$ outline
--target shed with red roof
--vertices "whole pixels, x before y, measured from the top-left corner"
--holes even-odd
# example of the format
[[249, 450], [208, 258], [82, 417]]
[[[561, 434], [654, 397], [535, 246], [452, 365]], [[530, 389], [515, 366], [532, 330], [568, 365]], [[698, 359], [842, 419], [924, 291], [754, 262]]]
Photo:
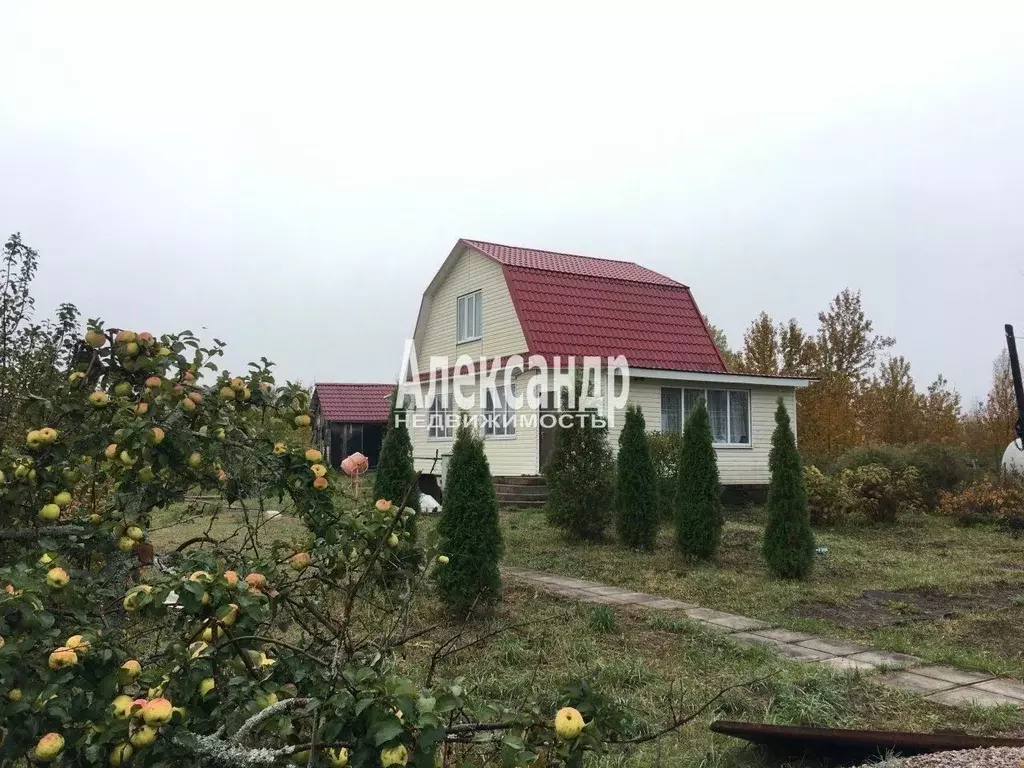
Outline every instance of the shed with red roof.
[[[551, 448], [554, 430], [544, 428], [543, 414], [558, 409], [553, 394], [529, 406], [520, 395], [498, 392], [467, 406], [440, 392], [440, 380], [452, 378], [459, 355], [467, 355], [475, 362], [459, 370], [478, 381], [498, 368], [497, 379], [507, 378], [521, 395], [537, 385], [538, 370], [514, 368], [518, 358], [547, 361], [547, 381], [540, 389], [554, 390], [552, 369], [573, 358], [578, 368], [585, 357], [622, 358], [627, 364], [628, 402], [641, 406], [649, 430], [681, 432], [686, 416], [697, 402], [705, 402], [711, 420], [723, 485], [766, 485], [769, 479], [768, 458], [776, 404], [780, 396], [795, 420], [795, 389], [809, 383], [806, 379], [740, 374], [728, 370], [690, 288], [682, 282], [634, 263], [460, 238], [424, 292], [414, 333], [415, 371], [409, 359], [402, 381], [418, 380], [420, 418], [413, 420], [410, 431], [418, 469], [430, 471], [430, 457], [450, 451], [453, 432], [447, 425], [455, 412], [469, 412], [481, 425], [492, 473], [499, 477], [539, 475]], [[615, 448], [624, 416], [606, 399], [610, 443]], [[403, 394], [413, 391], [411, 384], [403, 386]]]
[[375, 384], [322, 382], [315, 384], [311, 407], [313, 414], [312, 426], [314, 441], [325, 454], [331, 465], [337, 468], [344, 457], [358, 451], [367, 456], [371, 468], [376, 465], [390, 409], [391, 399], [396, 388], [395, 384]]

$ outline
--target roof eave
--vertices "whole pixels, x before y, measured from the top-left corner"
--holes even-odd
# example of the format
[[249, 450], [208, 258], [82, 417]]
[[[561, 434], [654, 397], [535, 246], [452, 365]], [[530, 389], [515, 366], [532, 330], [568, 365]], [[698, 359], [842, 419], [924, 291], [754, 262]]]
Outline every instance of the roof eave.
[[794, 377], [733, 373], [726, 373], [634, 368], [630, 367], [629, 371], [630, 377], [655, 378], [677, 381], [689, 381], [726, 384], [744, 384], [768, 387], [795, 388], [804, 388], [810, 385], [814, 379], [805, 377]]

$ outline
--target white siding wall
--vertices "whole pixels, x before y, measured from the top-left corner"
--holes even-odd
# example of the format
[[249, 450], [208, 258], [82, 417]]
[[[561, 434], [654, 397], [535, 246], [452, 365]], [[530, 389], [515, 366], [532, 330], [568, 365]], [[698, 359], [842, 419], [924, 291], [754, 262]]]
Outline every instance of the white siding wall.
[[[527, 352], [526, 342], [500, 265], [471, 249], [466, 249], [432, 298], [421, 345], [417, 350], [420, 372], [428, 370], [430, 356], [447, 356], [453, 365], [458, 355], [467, 354], [477, 361], [482, 355], [488, 359]], [[514, 438], [486, 437], [485, 442], [492, 475], [537, 475], [538, 436], [536, 429], [519, 427]], [[475, 342], [456, 344], [456, 318], [458, 297], [478, 290], [482, 291], [482, 338]], [[410, 429], [416, 469], [429, 471], [435, 451], [445, 454], [451, 451], [452, 440], [428, 440], [423, 410], [423, 424]], [[526, 387], [526, 377], [521, 376], [517, 387]]]
[[[723, 388], [750, 390], [752, 438], [751, 446], [721, 447], [716, 448], [721, 484], [730, 485], [767, 484], [770, 479], [768, 460], [772, 433], [775, 426], [774, 417], [778, 397], [782, 396], [795, 428], [795, 389], [775, 387], [752, 387], [732, 385]], [[648, 431], [661, 430], [661, 388], [665, 386], [676, 387], [717, 388], [704, 383], [692, 383], [653, 379], [633, 379], [630, 386], [629, 401], [641, 406]], [[617, 420], [615, 426], [609, 430], [609, 438], [616, 450], [623, 420]]]
[[[501, 476], [536, 475], [538, 470], [539, 435], [534, 421], [533, 426], [518, 425], [515, 437], [483, 437], [492, 475]], [[426, 424], [426, 408], [423, 409], [421, 419], [417, 419], [418, 423], [410, 428], [410, 433], [416, 470], [430, 472], [436, 451], [442, 456], [451, 452], [453, 439], [428, 439]], [[518, 377], [516, 384], [518, 391], [524, 391], [532, 374], [527, 374]], [[470, 415], [480, 414], [480, 408], [467, 410]], [[434, 474], [440, 474], [439, 464], [434, 470]], [[426, 384], [422, 389], [426, 394]], [[468, 394], [468, 385], [464, 391]]]
[[[429, 315], [425, 324], [422, 344], [416, 349], [421, 373], [428, 369], [430, 355], [447, 356], [453, 363], [458, 355], [467, 354], [477, 360], [481, 355], [491, 358], [524, 353], [528, 349], [500, 264], [468, 248], [435, 293], [430, 304]], [[479, 341], [456, 344], [457, 323], [456, 318], [458, 297], [478, 290], [482, 290], [482, 337]]]

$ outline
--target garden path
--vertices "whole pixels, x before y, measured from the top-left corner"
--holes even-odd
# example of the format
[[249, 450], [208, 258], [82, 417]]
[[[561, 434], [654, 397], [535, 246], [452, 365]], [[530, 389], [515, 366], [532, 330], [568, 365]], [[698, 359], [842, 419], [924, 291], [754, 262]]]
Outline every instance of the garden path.
[[740, 645], [767, 645], [784, 657], [796, 661], [827, 666], [838, 672], [876, 674], [877, 683], [921, 694], [927, 700], [947, 705], [990, 707], [1005, 705], [1024, 707], [1024, 683], [982, 672], [926, 663], [918, 657], [774, 627], [758, 619], [727, 613], [672, 599], [519, 567], [503, 566], [501, 572], [512, 579], [577, 601], [614, 606], [632, 606], [647, 609], [678, 612], [708, 629], [719, 633]]

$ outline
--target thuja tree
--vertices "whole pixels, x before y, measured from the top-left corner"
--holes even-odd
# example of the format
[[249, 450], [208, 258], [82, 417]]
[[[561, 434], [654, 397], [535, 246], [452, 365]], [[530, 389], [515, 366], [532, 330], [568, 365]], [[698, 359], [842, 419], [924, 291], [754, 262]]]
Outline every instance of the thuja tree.
[[627, 408], [623, 427], [619, 437], [615, 497], [616, 527], [620, 541], [630, 547], [651, 549], [657, 536], [661, 513], [658, 506], [657, 481], [642, 410], [637, 406], [630, 404]]
[[724, 522], [723, 518], [717, 461], [707, 410], [701, 400], [686, 419], [681, 445], [678, 472], [678, 482], [675, 502], [676, 510], [677, 544], [682, 553], [696, 559], [711, 559], [717, 550]]
[[436, 571], [436, 583], [441, 600], [457, 616], [465, 616], [493, 605], [500, 597], [500, 577], [498, 566], [503, 549], [503, 542], [498, 515], [497, 498], [482, 439], [475, 431], [470, 420], [462, 418], [457, 429], [446, 473], [443, 504], [438, 525], [439, 544], [446, 560], [443, 567]]
[[391, 409], [375, 472], [374, 489], [374, 498], [398, 503], [409, 493], [407, 503], [413, 512], [403, 517], [403, 561], [416, 561], [415, 547], [417, 536], [415, 511], [419, 509], [419, 493], [416, 487], [416, 474], [414, 466], [412, 446], [405, 418], [405, 412], [397, 402], [397, 390], [391, 395]]
[[788, 412], [780, 397], [775, 415], [776, 427], [773, 433], [769, 461], [771, 476], [767, 502], [768, 519], [763, 542], [763, 554], [771, 571], [782, 578], [805, 579], [811, 574], [814, 556], [814, 542], [809, 515], [807, 497], [800, 456], [797, 450]]
[[[57, 763], [67, 766], [268, 766], [282, 764], [371, 766], [457, 764], [579, 764], [583, 752], [658, 734], [622, 725], [634, 719], [606, 716], [607, 706], [585, 685], [511, 708], [473, 695], [460, 681], [440, 678], [438, 662], [471, 644], [457, 634], [432, 642], [433, 626], [418, 624], [419, 588], [429, 570], [458, 564], [457, 555], [434, 552], [404, 583], [396, 583], [392, 563], [412, 485], [398, 502], [360, 503], [343, 495], [340, 480], [308, 441], [308, 398], [298, 387], [277, 385], [266, 362], [236, 377], [217, 369], [220, 345], [208, 349], [189, 333], [163, 336], [105, 329], [94, 321], [48, 396], [19, 402], [17, 414], [32, 426], [0, 455], [0, 764]], [[436, 643], [429, 667], [404, 663], [405, 647], [411, 641]], [[167, 527], [179, 518], [190, 530], [168, 545]], [[678, 714], [666, 725], [680, 727], [692, 716]], [[552, 706], [571, 705], [578, 711], [555, 714]], [[290, 424], [292, 437], [274, 439]], [[268, 520], [268, 506], [282, 513]]]
[[597, 411], [579, 408], [579, 400], [570, 408], [568, 392], [563, 391], [561, 395], [562, 408], [558, 415], [560, 424], [556, 431], [551, 455], [547, 464], [543, 469], [549, 491], [547, 510], [549, 520], [573, 539], [596, 540], [603, 538], [612, 513], [614, 494], [614, 461], [608, 441], [606, 423], [596, 417]]

